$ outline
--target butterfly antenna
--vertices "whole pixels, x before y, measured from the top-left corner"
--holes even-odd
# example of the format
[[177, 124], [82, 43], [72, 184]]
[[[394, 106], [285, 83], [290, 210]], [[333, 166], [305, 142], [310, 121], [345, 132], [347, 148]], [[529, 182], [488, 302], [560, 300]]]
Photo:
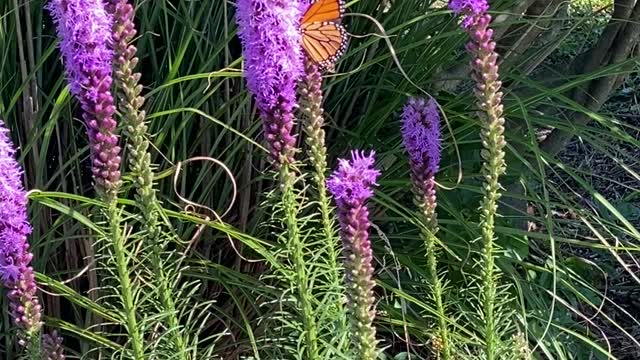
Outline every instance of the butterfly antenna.
[[[404, 78], [413, 86], [421, 92], [431, 98], [435, 98], [433, 96], [421, 87], [416, 84], [407, 74], [401, 64], [398, 58], [394, 47], [390, 40], [390, 36], [386, 32], [383, 25], [376, 19], [368, 14], [358, 13], [348, 13], [343, 16], [358, 16], [366, 18], [376, 25], [381, 34], [374, 35], [383, 38], [390, 52], [392, 59]], [[453, 187], [447, 187], [441, 184], [437, 185], [446, 190], [454, 190], [462, 181], [462, 162], [458, 144], [454, 133], [446, 114], [440, 104], [436, 100], [436, 104], [445, 121], [448, 130], [452, 137], [458, 165], [458, 174], [456, 182]]]

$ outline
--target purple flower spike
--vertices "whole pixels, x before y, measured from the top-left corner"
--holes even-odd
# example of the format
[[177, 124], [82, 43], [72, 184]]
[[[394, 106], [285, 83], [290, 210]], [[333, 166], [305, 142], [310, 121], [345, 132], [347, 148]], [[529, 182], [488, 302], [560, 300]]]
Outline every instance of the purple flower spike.
[[437, 104], [433, 99], [426, 100], [422, 98], [410, 98], [403, 110], [402, 119], [402, 133], [404, 145], [409, 155], [412, 162], [413, 168], [419, 168], [434, 175], [438, 171], [440, 160], [441, 133], [440, 126], [440, 117]]
[[409, 155], [410, 160], [411, 176], [416, 197], [416, 204], [423, 209], [429, 223], [435, 222], [436, 192], [435, 174], [438, 172], [441, 155], [440, 151], [441, 143], [440, 117], [437, 104], [433, 99], [426, 100], [422, 98], [410, 98], [403, 110], [402, 119], [402, 133], [404, 146]]
[[38, 334], [42, 326], [41, 319], [42, 308], [37, 297], [37, 288], [34, 273], [30, 264], [33, 256], [29, 249], [27, 238], [32, 232], [27, 217], [27, 196], [21, 181], [22, 171], [18, 163], [15, 159], [15, 151], [3, 122], [0, 120], [0, 280], [2, 284], [8, 291], [9, 307], [11, 315], [19, 331], [20, 344], [24, 345]]
[[488, 11], [489, 7], [487, 0], [449, 0], [449, 8], [457, 15], [461, 15], [465, 16], [461, 24], [464, 29], [469, 28], [475, 21], [477, 17], [483, 15]]
[[115, 131], [117, 123], [113, 118], [115, 111], [113, 98], [110, 90], [112, 82], [112, 51], [108, 48], [113, 39], [111, 34], [112, 18], [106, 11], [103, 0], [51, 0], [47, 6], [53, 17], [60, 40], [60, 47], [71, 92], [79, 101], [84, 112], [83, 117], [86, 123], [92, 157], [92, 172], [97, 190], [114, 197], [120, 182], [120, 149]]
[[[482, 129], [480, 133], [483, 148], [480, 154], [483, 160], [481, 172], [483, 181], [481, 188], [483, 194], [480, 213], [480, 218], [483, 246], [481, 263], [482, 295], [483, 320], [485, 324], [485, 351], [487, 360], [497, 358], [499, 338], [498, 334], [502, 333], [498, 328], [500, 324], [495, 315], [495, 301], [498, 285], [496, 281], [495, 251], [495, 219], [498, 214], [498, 201], [502, 194], [499, 180], [506, 170], [505, 153], [504, 149], [506, 145], [502, 98], [503, 98], [502, 85], [499, 74], [498, 56], [493, 38], [493, 31], [490, 27], [491, 15], [487, 14], [488, 7], [483, 5], [475, 7], [468, 5], [462, 9], [466, 16], [462, 24], [470, 39], [466, 47], [471, 56], [472, 77], [476, 84], [474, 91], [477, 101]], [[452, 0], [449, 5], [453, 9], [457, 2]]]
[[301, 42], [300, 23], [304, 7], [298, 0], [238, 0], [236, 3], [239, 34], [243, 44], [243, 49], [247, 87], [256, 99], [257, 106], [263, 119], [265, 136], [271, 148], [271, 158], [280, 166], [283, 161], [292, 163], [295, 152], [295, 136], [291, 134], [294, 123], [293, 109], [297, 107], [296, 94], [296, 85], [304, 71]]
[[[301, 41], [301, 36], [299, 30], [299, 22], [302, 14], [298, 0], [237, 0], [237, 17], [240, 38], [242, 38], [248, 89], [255, 95], [259, 109], [266, 111], [273, 110], [280, 101], [279, 97], [290, 99], [295, 99], [295, 83], [303, 73]], [[286, 90], [289, 94], [282, 94], [282, 90]]]
[[374, 162], [374, 151], [367, 155], [361, 152], [353, 151], [351, 160], [340, 159], [338, 168], [327, 181], [327, 187], [336, 200], [338, 215], [341, 227], [341, 236], [345, 261], [345, 275], [346, 289], [349, 303], [353, 340], [357, 354], [356, 358], [364, 360], [373, 360], [377, 358], [377, 349], [376, 332], [373, 323], [375, 316], [375, 310], [373, 290], [375, 283], [373, 279], [373, 258], [369, 234], [370, 222], [366, 201], [373, 196], [373, 189], [380, 172], [373, 168]]
[[446, 313], [442, 298], [444, 285], [438, 275], [437, 254], [437, 243], [434, 235], [438, 232], [437, 216], [436, 211], [437, 205], [435, 176], [439, 168], [441, 157], [441, 136], [439, 106], [434, 99], [410, 98], [404, 108], [402, 116], [402, 133], [404, 146], [409, 156], [415, 204], [420, 208], [425, 227], [422, 232], [425, 243], [425, 248], [433, 298], [438, 315], [438, 323], [439, 327], [432, 341], [432, 348], [437, 354], [436, 358], [441, 358], [447, 360], [452, 358], [446, 318]]

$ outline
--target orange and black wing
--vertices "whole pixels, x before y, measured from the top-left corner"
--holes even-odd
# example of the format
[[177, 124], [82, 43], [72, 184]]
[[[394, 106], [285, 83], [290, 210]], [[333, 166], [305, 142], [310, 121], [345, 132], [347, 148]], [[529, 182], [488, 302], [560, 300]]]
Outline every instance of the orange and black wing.
[[320, 22], [320, 23], [327, 22], [340, 23], [344, 10], [344, 0], [314, 0], [309, 7], [301, 20], [302, 25]]
[[302, 45], [309, 57], [316, 63], [322, 67], [326, 68], [332, 66], [345, 51], [347, 43], [347, 37], [346, 30], [339, 24], [331, 22], [315, 22], [310, 24], [303, 24], [302, 33]]

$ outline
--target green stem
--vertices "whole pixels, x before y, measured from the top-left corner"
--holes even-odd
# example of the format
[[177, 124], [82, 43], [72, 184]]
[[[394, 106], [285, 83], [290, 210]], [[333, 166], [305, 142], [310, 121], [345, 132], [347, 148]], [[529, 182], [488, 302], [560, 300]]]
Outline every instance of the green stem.
[[298, 207], [294, 190], [295, 174], [289, 171], [289, 167], [286, 164], [281, 166], [279, 175], [282, 188], [282, 202], [285, 212], [285, 223], [289, 247], [292, 251], [291, 259], [293, 263], [295, 274], [297, 290], [302, 312], [304, 331], [307, 348], [307, 359], [312, 360], [319, 359], [319, 351], [317, 343], [317, 331], [315, 318], [312, 305], [311, 296], [307, 283], [308, 279], [304, 257], [304, 245], [301, 240], [298, 225], [297, 215]]
[[[324, 174], [326, 170], [326, 151], [318, 151], [311, 157], [311, 161], [314, 167], [314, 178], [318, 193], [318, 199], [322, 222], [323, 235], [326, 241], [325, 245], [328, 258], [328, 266], [333, 269], [331, 282], [335, 284], [339, 284], [341, 280], [340, 276], [337, 252], [337, 238], [335, 235], [332, 212], [326, 188], [326, 179]], [[310, 137], [306, 138], [312, 147], [317, 146], [316, 140]], [[342, 308], [342, 302], [338, 300], [339, 308]]]
[[[338, 239], [334, 230], [334, 218], [326, 188], [326, 175], [327, 167], [324, 125], [324, 112], [322, 108], [323, 97], [321, 88], [322, 78], [316, 65], [306, 58], [305, 66], [306, 74], [300, 85], [301, 99], [302, 104], [301, 110], [304, 115], [304, 130], [306, 134], [306, 141], [309, 148], [309, 159], [314, 169], [313, 176], [318, 194], [318, 200], [326, 249], [328, 266], [332, 269], [330, 283], [341, 285], [341, 277], [338, 259]], [[342, 313], [343, 305], [341, 300], [337, 299], [335, 303], [339, 312]]]
[[[500, 191], [499, 176], [505, 172], [506, 168], [503, 149], [505, 145], [504, 134], [504, 120], [502, 116], [502, 105], [488, 106], [483, 107], [486, 116], [481, 135], [485, 149], [481, 153], [484, 160], [481, 172], [485, 180], [482, 188], [484, 194], [481, 206], [481, 226], [483, 246], [482, 259], [482, 291], [485, 331], [486, 350], [487, 360], [495, 360], [498, 342], [497, 327], [495, 316], [495, 302], [497, 289], [495, 269], [495, 251], [494, 247], [495, 233], [495, 218], [497, 211], [497, 203], [501, 195]], [[495, 92], [493, 84], [489, 83], [483, 97], [488, 100], [484, 104], [492, 104], [496, 102], [494, 98], [500, 98], [501, 94]]]
[[[495, 228], [495, 218], [497, 210], [497, 202], [500, 197], [499, 175], [502, 171], [502, 165], [504, 154], [499, 144], [501, 134], [496, 131], [495, 122], [490, 122], [483, 131], [487, 147], [487, 159], [483, 167], [483, 173], [485, 180], [483, 187], [484, 195], [481, 206], [482, 234], [483, 246], [482, 259], [483, 263], [482, 278], [483, 310], [484, 310], [486, 350], [487, 360], [494, 360], [498, 341], [496, 332], [495, 313], [496, 284], [495, 273], [495, 252], [494, 248]], [[489, 117], [493, 116], [490, 111]]]
[[154, 175], [151, 163], [151, 155], [148, 150], [147, 129], [145, 122], [145, 112], [141, 110], [145, 99], [141, 95], [142, 87], [139, 83], [140, 74], [133, 72], [139, 60], [136, 56], [136, 48], [130, 44], [135, 33], [133, 26], [133, 9], [126, 1], [122, 1], [111, 10], [115, 12], [114, 32], [119, 40], [114, 48], [116, 54], [114, 58], [117, 65], [115, 75], [119, 98], [119, 108], [123, 118], [124, 132], [127, 137], [127, 147], [131, 156], [129, 163], [129, 168], [135, 180], [134, 185], [136, 189], [136, 203], [140, 208], [144, 219], [145, 241], [151, 248], [151, 266], [158, 285], [156, 289], [171, 333], [170, 338], [174, 345], [180, 359], [187, 359], [187, 348], [179, 330], [180, 326], [177, 316], [173, 294], [164, 270], [165, 261], [162, 257], [164, 249], [160, 241], [160, 227], [158, 223], [158, 211], [159, 206], [153, 184]]
[[497, 275], [495, 271], [495, 218], [497, 213], [498, 201], [501, 195], [500, 190], [499, 177], [506, 172], [504, 125], [501, 85], [499, 78], [499, 68], [497, 64], [498, 55], [495, 51], [496, 44], [490, 37], [489, 26], [491, 18], [488, 14], [474, 15], [473, 21], [474, 25], [469, 31], [472, 41], [470, 48], [473, 56], [472, 66], [474, 70], [473, 77], [477, 84], [474, 92], [478, 101], [482, 123], [481, 137], [483, 148], [481, 155], [483, 161], [481, 173], [484, 180], [482, 187], [483, 197], [481, 204], [481, 227], [483, 247], [482, 256], [482, 283], [481, 294], [485, 327], [485, 350], [487, 360], [495, 360], [499, 339], [495, 315], [495, 307], [497, 288]]
[[[166, 313], [168, 327], [171, 333], [171, 338], [177, 350], [180, 359], [188, 359], [187, 350], [183, 339], [180, 332], [180, 325], [177, 318], [175, 304], [172, 291], [168, 285], [168, 281], [165, 274], [163, 267], [162, 253], [163, 249], [159, 241], [159, 228], [157, 225], [157, 214], [150, 206], [142, 211], [153, 215], [146, 218], [145, 228], [147, 229], [147, 241], [152, 244], [152, 269], [157, 279], [158, 285], [157, 289], [163, 309]], [[153, 200], [156, 200], [154, 195]]]
[[138, 96], [140, 88], [128, 68], [124, 67], [117, 73], [122, 89], [120, 108], [124, 115], [125, 132], [128, 141], [127, 146], [132, 157], [129, 161], [129, 167], [135, 181], [134, 185], [136, 189], [136, 202], [140, 208], [144, 221], [144, 229], [146, 233], [145, 242], [151, 246], [151, 265], [158, 284], [157, 290], [160, 301], [166, 314], [166, 320], [171, 332], [171, 338], [181, 359], [186, 359], [187, 349], [183, 338], [178, 330], [180, 325], [177, 317], [173, 295], [164, 271], [164, 260], [162, 259], [163, 247], [160, 241], [160, 227], [158, 223], [158, 204], [153, 185], [154, 176], [151, 164], [150, 155], [148, 151], [149, 142], [146, 138], [147, 127], [144, 122], [144, 112], [137, 110], [143, 104], [143, 98]]
[[[438, 335], [433, 341], [432, 347], [437, 354], [442, 355], [443, 360], [449, 360], [452, 356], [448, 328], [446, 311], [443, 300], [444, 287], [437, 271], [438, 264], [437, 255], [438, 248], [436, 235], [438, 231], [438, 225], [436, 211], [436, 184], [432, 174], [427, 181], [419, 181], [414, 186], [414, 190], [416, 194], [415, 201], [417, 205], [421, 210], [425, 227], [422, 232], [424, 242], [427, 261], [427, 266], [431, 284], [433, 298], [435, 303], [439, 326]], [[424, 186], [417, 186], [421, 184]]]
[[116, 262], [116, 269], [120, 287], [120, 294], [122, 298], [127, 332], [129, 336], [133, 351], [133, 359], [140, 360], [144, 359], [143, 348], [143, 339], [139, 330], [136, 315], [136, 310], [131, 282], [129, 275], [130, 271], [126, 252], [125, 239], [121, 231], [120, 225], [120, 216], [117, 204], [117, 198], [108, 196], [108, 206], [107, 215], [110, 229], [111, 241]]
[[439, 329], [439, 333], [438, 344], [434, 344], [434, 346], [442, 356], [442, 360], [447, 360], [451, 359], [451, 350], [450, 346], [448, 328], [446, 311], [443, 302], [443, 286], [440, 278], [437, 272], [437, 250], [435, 233], [430, 230], [426, 230], [423, 234], [424, 238], [428, 269], [431, 280], [432, 288], [432, 294], [436, 307], [438, 317]]
[[26, 346], [26, 350], [27, 358], [33, 360], [42, 360], [43, 354], [41, 346], [41, 342], [40, 331], [35, 332], [37, 333], [31, 333], [27, 334], [28, 337]]

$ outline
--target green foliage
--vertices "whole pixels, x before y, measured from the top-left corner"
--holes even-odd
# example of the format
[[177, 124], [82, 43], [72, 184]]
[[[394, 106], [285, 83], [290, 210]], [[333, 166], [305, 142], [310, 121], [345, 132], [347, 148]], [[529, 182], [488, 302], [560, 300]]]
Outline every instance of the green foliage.
[[[30, 240], [46, 313], [46, 326], [61, 330], [69, 358], [135, 358], [132, 350], [142, 342], [141, 359], [309, 359], [305, 354], [310, 338], [317, 339], [317, 358], [351, 360], [336, 253], [328, 253], [326, 236], [332, 225], [320, 214], [314, 172], [323, 170], [310, 162], [305, 148], [298, 156], [300, 174], [291, 190], [288, 209], [268, 194], [278, 190], [268, 170], [257, 117], [242, 81], [240, 44], [236, 38], [232, 3], [218, 0], [186, 1], [158, 0], [137, 2], [138, 46], [151, 164], [157, 164], [153, 180], [157, 196], [158, 248], [148, 242], [144, 210], [135, 196], [135, 173], [125, 169], [123, 189], [118, 200], [121, 236], [115, 239], [101, 215], [107, 205], [94, 198], [87, 159], [89, 152], [77, 104], [67, 91], [49, 17], [42, 10], [43, 0], [0, 2], [0, 116], [8, 121], [23, 163], [34, 232]], [[432, 356], [433, 339], [438, 336], [438, 313], [421, 238], [421, 214], [413, 207], [406, 158], [400, 146], [398, 110], [408, 96], [422, 94], [397, 68], [397, 59], [409, 79], [435, 96], [443, 107], [451, 130], [444, 133], [442, 170], [438, 176], [438, 272], [444, 280], [442, 290], [453, 359], [483, 359], [484, 327], [478, 295], [477, 262], [483, 252], [477, 206], [482, 198], [480, 123], [467, 81], [445, 91], [439, 82], [468, 78], [448, 71], [469, 62], [462, 48], [467, 39], [449, 12], [430, 0], [385, 1], [362, 0], [350, 2], [345, 22], [354, 37], [335, 74], [328, 74], [323, 85], [329, 168], [351, 148], [376, 149], [382, 180], [371, 207], [377, 276], [378, 335], [383, 359], [426, 359]], [[570, 100], [565, 94], [591, 78], [629, 71], [620, 65], [573, 76], [556, 75], [554, 84], [527, 76], [517, 65], [506, 64], [500, 71], [506, 85], [505, 108], [508, 171], [503, 178], [496, 227], [495, 271], [502, 277], [497, 292], [497, 322], [512, 324], [496, 334], [507, 354], [500, 358], [579, 359], [621, 357], [638, 349], [638, 308], [624, 300], [639, 283], [632, 266], [640, 250], [638, 182], [624, 182], [625, 196], [614, 200], [597, 181], [617, 185], [608, 172], [593, 174], [588, 164], [545, 153], [537, 140], [547, 128], [570, 129], [583, 144], [635, 181], [640, 160], [628, 155], [639, 146], [638, 126], [616, 112], [595, 112]], [[607, 20], [606, 11], [593, 18], [578, 1], [570, 12], [569, 36], [551, 63], [565, 63], [593, 43]], [[17, 358], [8, 317], [4, 310], [0, 327], [0, 358]], [[599, 126], [574, 126], [569, 120], [539, 109], [547, 107], [585, 113]], [[306, 302], [316, 322], [317, 334], [309, 334], [295, 285], [307, 284]], [[296, 226], [299, 238], [295, 248], [284, 246], [283, 219]], [[619, 106], [637, 112], [630, 92], [620, 94]], [[212, 162], [184, 162], [195, 156], [211, 157], [227, 167], [234, 177]], [[121, 291], [122, 277], [130, 277], [130, 293], [126, 298], [109, 296]], [[371, 36], [380, 29], [358, 13], [375, 17], [385, 29], [387, 37]], [[495, 1], [497, 12], [508, 10], [515, 1]], [[158, 296], [169, 289], [175, 310]], [[182, 338], [184, 349], [176, 352], [171, 337]], [[139, 338], [125, 335], [132, 325], [138, 328]], [[106, 250], [120, 244], [121, 255]], [[292, 253], [305, 262], [292, 265]], [[157, 264], [167, 280], [159, 282]], [[188, 206], [179, 196], [203, 207]], [[136, 156], [128, 149], [125, 160]], [[179, 162], [183, 170], [174, 178]]]
[[611, 13], [613, 6], [613, 0], [573, 0], [567, 10], [567, 20], [564, 25], [563, 31], [569, 31], [570, 33], [553, 55], [551, 60], [559, 62], [565, 61], [569, 61], [593, 46], [599, 37], [611, 17]]

